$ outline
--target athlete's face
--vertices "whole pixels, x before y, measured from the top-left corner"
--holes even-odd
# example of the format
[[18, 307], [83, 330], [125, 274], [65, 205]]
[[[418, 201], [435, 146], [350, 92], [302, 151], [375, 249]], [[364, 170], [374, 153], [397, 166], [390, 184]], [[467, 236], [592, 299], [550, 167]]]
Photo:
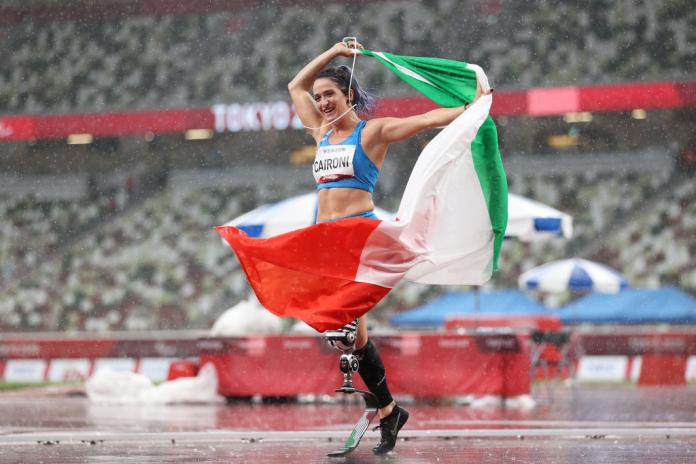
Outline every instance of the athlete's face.
[[333, 80], [328, 78], [319, 78], [314, 82], [313, 91], [314, 100], [320, 113], [329, 121], [335, 120], [349, 108], [348, 98]]

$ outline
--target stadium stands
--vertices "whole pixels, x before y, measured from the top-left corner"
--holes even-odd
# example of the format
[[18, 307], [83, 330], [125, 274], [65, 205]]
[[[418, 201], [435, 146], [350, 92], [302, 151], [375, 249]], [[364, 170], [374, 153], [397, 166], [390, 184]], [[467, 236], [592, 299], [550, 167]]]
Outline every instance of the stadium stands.
[[[34, 113], [206, 105], [223, 101], [286, 99], [285, 86], [295, 71], [318, 51], [345, 35], [361, 36], [370, 48], [414, 55], [446, 56], [483, 65], [498, 88], [674, 79], [692, 77], [696, 68], [694, 37], [688, 34], [694, 11], [683, 2], [662, 1], [633, 3], [596, 0], [581, 5], [555, 1], [530, 4], [509, 0], [497, 2], [450, 2], [386, 1], [366, 4], [347, 11], [339, 4], [304, 7], [273, 3], [237, 11], [176, 15], [95, 17], [79, 19], [34, 20], [29, 14], [5, 30], [7, 38], [0, 42], [0, 113]], [[397, 79], [366, 63], [359, 66], [359, 74], [368, 88], [389, 89], [392, 96], [400, 92]], [[469, 21], [471, 15], [486, 18], [486, 23]]]
[[[484, 65], [497, 89], [636, 81], [693, 79], [696, 72], [696, 45], [690, 30], [696, 11], [683, 1], [627, 2], [595, 0], [581, 4], [556, 1], [530, 3], [511, 0], [462, 2], [443, 0], [421, 2], [405, 1], [364, 2], [347, 12], [343, 4], [303, 6], [284, 1], [233, 11], [170, 14], [35, 18], [27, 14], [0, 21], [0, 114], [86, 112], [105, 110], [204, 106], [224, 102], [287, 100], [286, 84], [301, 65], [344, 35], [358, 35], [370, 48], [414, 55], [446, 56]], [[309, 177], [300, 179], [284, 159], [271, 175], [260, 154], [254, 166], [231, 155], [225, 167], [252, 181], [253, 187], [228, 183], [227, 173], [218, 173], [222, 180], [211, 186], [206, 170], [197, 165], [188, 146], [162, 145], [150, 157], [174, 153], [168, 187], [157, 184], [142, 201], [129, 203], [127, 191], [85, 192], [72, 199], [31, 196], [32, 180], [1, 189], [0, 198], [0, 330], [119, 330], [207, 328], [223, 310], [247, 296], [249, 288], [229, 248], [223, 245], [211, 228], [261, 204], [306, 191]], [[509, 171], [510, 190], [548, 204], [574, 216], [574, 240], [526, 244], [510, 241], [504, 244], [499, 271], [489, 286], [514, 287], [521, 272], [540, 263], [589, 251], [584, 257], [602, 261], [625, 273], [634, 285], [675, 284], [696, 295], [696, 188], [693, 181], [667, 168], [637, 170], [616, 153], [608, 153], [590, 169], [565, 169], [570, 154], [539, 156], [542, 164], [556, 164], [554, 170], [537, 169], [539, 163]], [[416, 305], [441, 290], [436, 287], [402, 283], [388, 296], [375, 316], [385, 321], [395, 311]], [[392, 97], [406, 91], [394, 77], [366, 60], [358, 63], [358, 75], [366, 87]], [[381, 207], [396, 209], [402, 179], [384, 174], [375, 199]], [[505, 159], [506, 166], [528, 163], [531, 154], [523, 151]], [[657, 164], [668, 165], [670, 149], [657, 143]], [[106, 155], [101, 159], [105, 177], [112, 176]], [[385, 165], [384, 171], [409, 171], [405, 166]], [[126, 154], [133, 160], [139, 159], [139, 147]], [[276, 140], [263, 134], [269, 151]], [[209, 150], [234, 141], [231, 136]], [[85, 150], [84, 159], [101, 156]], [[34, 150], [45, 154], [53, 149], [48, 146]], [[56, 175], [71, 171], [75, 161]], [[194, 167], [191, 176], [180, 172]]]
[[[34, 271], [10, 286], [0, 299], [0, 328], [90, 330], [196, 328], [207, 328], [218, 314], [247, 295], [249, 289], [233, 255], [212, 230], [212, 226], [223, 223], [255, 205], [287, 197], [305, 190], [297, 185], [288, 184], [258, 188], [205, 188], [192, 185], [185, 190], [166, 189], [123, 213], [95, 226], [91, 232], [57, 255], [44, 260], [50, 248], [36, 249], [32, 255]], [[624, 175], [511, 176], [511, 190], [552, 204], [575, 216], [577, 237], [571, 242], [560, 240], [529, 244], [508, 241], [503, 248], [500, 270], [491, 283], [497, 288], [514, 287], [518, 276], [524, 270], [549, 260], [566, 257], [581, 246], [603, 236], [605, 262], [623, 271], [637, 283], [675, 283], [690, 291], [696, 291], [696, 275], [690, 266], [696, 259], [696, 249], [690, 239], [696, 231], [696, 210], [689, 200], [695, 194], [693, 184], [685, 178], [673, 191], [662, 188], [673, 179], [669, 176], [628, 173]], [[376, 316], [384, 320], [395, 311], [417, 304], [438, 291], [436, 287], [403, 283], [389, 296]], [[22, 250], [22, 235], [42, 236], [49, 220], [35, 220], [24, 223], [21, 232], [5, 236], [12, 250]], [[96, 210], [98, 202], [85, 209], [58, 201], [48, 207], [56, 224], [75, 222], [75, 210]], [[637, 221], [628, 221], [613, 234], [607, 232], [641, 209], [646, 193], [669, 192], [650, 204]], [[13, 222], [20, 224], [20, 218], [40, 216], [40, 206], [22, 209]], [[10, 211], [10, 205], [31, 205], [31, 200], [6, 200], [2, 207]]]
[[[207, 328], [226, 307], [246, 296], [249, 289], [232, 253], [211, 228], [237, 216], [251, 203], [273, 201], [293, 193], [285, 191], [281, 185], [252, 191], [229, 189], [168, 190], [152, 197], [111, 220], [99, 224], [81, 239], [57, 255], [43, 261], [39, 252], [33, 260], [33, 271], [17, 282], [11, 282], [0, 297], [0, 328], [47, 330], [86, 330], [97, 331], [114, 330]], [[71, 218], [72, 207], [60, 208], [61, 202], [51, 205], [61, 223]], [[23, 233], [41, 235], [45, 225], [41, 220], [26, 225]], [[24, 242], [20, 236], [8, 237], [13, 247], [20, 248]], [[25, 215], [38, 215], [38, 209], [30, 209]]]
[[0, 199], [0, 214], [3, 218], [0, 239], [3, 243], [2, 256], [2, 275], [0, 275], [0, 284], [11, 279], [22, 269], [36, 266], [42, 257], [56, 248], [63, 242], [117, 208], [113, 198], [104, 196], [96, 199], [83, 198], [79, 201], [39, 199], [31, 195], [20, 198], [16, 198], [3, 195]]
[[553, 206], [574, 216], [574, 235], [571, 241], [557, 239], [546, 242], [524, 244], [511, 241], [505, 244], [501, 257], [501, 270], [495, 281], [497, 285], [508, 286], [516, 286], [517, 278], [525, 270], [552, 260], [569, 257], [589, 243], [597, 241], [604, 241], [607, 232], [616, 221], [620, 221], [638, 208], [645, 198], [658, 192], [670, 178], [670, 170], [656, 174], [629, 172], [623, 174], [617, 173], [594, 173], [559, 175], [509, 175], [510, 191], [529, 197]]
[[696, 185], [690, 176], [685, 176], [677, 184], [666, 190], [653, 201], [649, 210], [637, 215], [614, 234], [599, 254], [608, 264], [621, 268], [630, 280], [638, 286], [655, 287], [668, 284], [677, 285], [692, 292], [696, 291], [696, 241]]

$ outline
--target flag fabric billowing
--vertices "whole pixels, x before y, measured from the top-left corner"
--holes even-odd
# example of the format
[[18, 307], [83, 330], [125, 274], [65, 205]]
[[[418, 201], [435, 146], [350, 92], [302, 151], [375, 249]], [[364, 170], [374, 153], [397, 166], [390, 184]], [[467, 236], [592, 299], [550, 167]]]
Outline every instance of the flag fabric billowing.
[[[476, 93], [477, 78], [486, 93], [490, 88], [486, 75], [478, 65], [434, 57], [417, 57], [396, 55], [389, 53], [363, 50], [362, 54], [374, 57], [391, 70], [400, 78], [431, 100], [445, 107], [455, 107], [473, 101]], [[507, 182], [498, 145], [497, 128], [489, 115], [480, 127], [471, 147], [471, 154], [477, 174], [490, 216], [492, 228], [495, 236], [493, 269], [497, 269], [497, 264], [507, 222]]]
[[[464, 112], [432, 139], [418, 158], [404, 192], [395, 221], [383, 221], [357, 217], [319, 224], [265, 239], [251, 238], [235, 227], [223, 226], [215, 228], [234, 250], [260, 302], [274, 314], [301, 319], [320, 332], [338, 328], [371, 310], [402, 278], [422, 283], [480, 285], [488, 281], [496, 268], [507, 220], [507, 184], [499, 153], [495, 126], [489, 114], [493, 96], [484, 94]], [[488, 88], [487, 78], [479, 66], [436, 58], [410, 57], [363, 50], [363, 54], [374, 57], [427, 97], [444, 106], [460, 106], [474, 99], [477, 77], [485, 92]]]

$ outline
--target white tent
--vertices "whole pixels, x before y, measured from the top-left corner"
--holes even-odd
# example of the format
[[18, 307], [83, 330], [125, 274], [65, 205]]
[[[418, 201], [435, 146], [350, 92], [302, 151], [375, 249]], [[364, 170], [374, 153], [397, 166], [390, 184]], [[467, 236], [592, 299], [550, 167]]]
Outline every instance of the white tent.
[[555, 237], [561, 237], [567, 239], [572, 237], [573, 220], [571, 216], [539, 202], [514, 194], [508, 194], [508, 222], [506, 232], [506, 238], [514, 238], [526, 242], [544, 240]]
[[[314, 224], [316, 219], [317, 197], [315, 191], [273, 203], [260, 206], [230, 221], [224, 225], [239, 227], [246, 232], [249, 236], [263, 238], [277, 235]], [[514, 194], [509, 194], [508, 205], [508, 224], [505, 237], [518, 239], [525, 242], [542, 240], [554, 237], [570, 238], [572, 234], [572, 217], [546, 205]], [[380, 219], [393, 221], [395, 214], [377, 207], [375, 213]]]
[[[317, 200], [316, 191], [293, 197], [271, 204], [262, 205], [230, 221], [223, 225], [236, 227], [246, 232], [249, 236], [263, 238], [270, 237], [312, 225], [316, 222]], [[375, 212], [379, 219], [390, 220], [394, 219], [394, 214], [376, 207]]]

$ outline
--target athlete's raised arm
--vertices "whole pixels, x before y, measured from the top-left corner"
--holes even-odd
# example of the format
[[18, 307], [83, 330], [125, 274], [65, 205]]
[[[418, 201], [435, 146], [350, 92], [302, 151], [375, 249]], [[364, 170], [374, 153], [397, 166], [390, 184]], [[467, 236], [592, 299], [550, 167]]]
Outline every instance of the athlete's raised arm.
[[[403, 118], [390, 117], [388, 118], [380, 118], [373, 121], [372, 125], [379, 142], [387, 145], [396, 142], [405, 140], [424, 130], [446, 126], [462, 113], [465, 111], [468, 105], [452, 108], [439, 108], [421, 114]], [[476, 101], [483, 93], [479, 82], [477, 80], [477, 89], [474, 101]]]
[[289, 92], [297, 113], [300, 119], [313, 137], [318, 141], [322, 137], [318, 128], [322, 125], [323, 117], [319, 111], [310, 92], [315, 79], [316, 75], [334, 59], [339, 56], [352, 57], [354, 52], [345, 44], [341, 42], [336, 44], [315, 58], [300, 70], [296, 76], [292, 79], [288, 85]]

